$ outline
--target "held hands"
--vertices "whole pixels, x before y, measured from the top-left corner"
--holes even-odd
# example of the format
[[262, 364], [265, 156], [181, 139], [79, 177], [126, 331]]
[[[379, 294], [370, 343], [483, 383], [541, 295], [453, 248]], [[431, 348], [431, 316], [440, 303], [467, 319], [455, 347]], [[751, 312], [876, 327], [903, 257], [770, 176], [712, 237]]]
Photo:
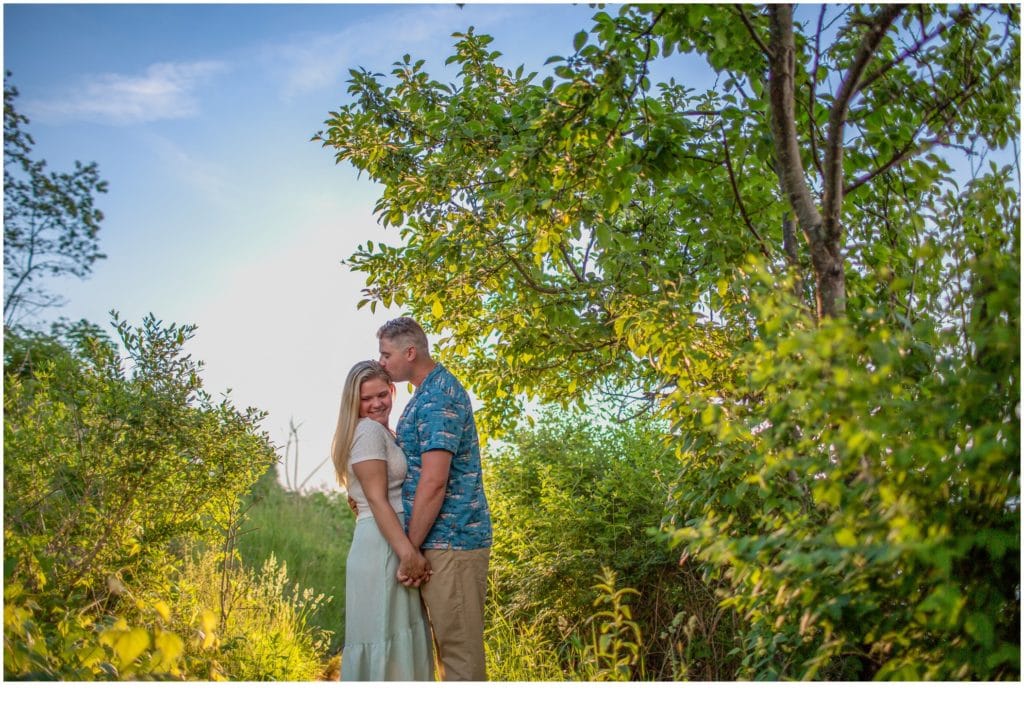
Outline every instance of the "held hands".
[[400, 560], [399, 567], [395, 578], [406, 587], [418, 587], [427, 582], [433, 573], [427, 560], [420, 552], [414, 550]]

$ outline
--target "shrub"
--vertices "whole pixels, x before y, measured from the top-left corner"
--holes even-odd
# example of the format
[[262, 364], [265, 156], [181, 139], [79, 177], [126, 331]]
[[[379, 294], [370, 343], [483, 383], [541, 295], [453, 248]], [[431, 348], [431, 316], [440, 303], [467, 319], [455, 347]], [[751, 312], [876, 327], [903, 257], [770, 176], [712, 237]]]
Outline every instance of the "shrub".
[[65, 598], [48, 591], [34, 593], [26, 590], [20, 582], [7, 580], [4, 589], [4, 680], [52, 680], [75, 681], [132, 679], [174, 679], [184, 677], [184, 640], [169, 627], [168, 605], [161, 601], [150, 603], [138, 601], [127, 617], [93, 613], [93, 606], [77, 590]]
[[226, 398], [217, 404], [201, 389], [200, 365], [182, 351], [195, 327], [165, 326], [150, 316], [136, 329], [114, 317], [119, 345], [96, 327], [82, 322], [51, 336], [7, 331], [5, 335], [4, 402], [5, 678], [142, 678], [185, 673], [173, 662], [181, 652], [165, 618], [182, 554], [196, 541], [217, 539], [236, 511], [240, 496], [275, 457], [268, 439], [256, 429], [261, 416], [256, 410], [237, 411]]
[[[692, 571], [692, 562], [683, 565], [653, 538], [665, 516], [666, 501], [678, 468], [672, 453], [663, 447], [664, 425], [639, 421], [615, 426], [598, 423], [592, 416], [549, 412], [534, 429], [520, 429], [487, 460], [487, 489], [494, 522], [495, 541], [492, 551], [493, 595], [506, 626], [552, 642], [565, 666], [590, 637], [589, 623], [593, 595], [586, 585], [606, 567], [614, 571], [619, 581], [639, 594], [634, 619], [642, 632], [644, 668], [652, 678], [666, 679], [681, 675], [702, 679], [729, 678], [731, 670], [726, 654], [733, 644], [732, 617], [721, 615], [713, 587]], [[709, 638], [704, 646], [687, 645], [679, 612], [702, 621]]]

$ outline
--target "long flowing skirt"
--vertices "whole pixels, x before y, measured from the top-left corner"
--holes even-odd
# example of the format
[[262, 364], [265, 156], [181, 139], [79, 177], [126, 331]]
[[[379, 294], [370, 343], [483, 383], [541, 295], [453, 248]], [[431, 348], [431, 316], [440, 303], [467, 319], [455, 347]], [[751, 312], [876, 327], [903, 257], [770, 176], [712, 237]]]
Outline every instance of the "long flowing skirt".
[[379, 530], [373, 518], [357, 521], [347, 561], [346, 581], [345, 642], [342, 655], [341, 681], [433, 681], [433, 653], [430, 632], [418, 589], [405, 587], [395, 580], [399, 559]]

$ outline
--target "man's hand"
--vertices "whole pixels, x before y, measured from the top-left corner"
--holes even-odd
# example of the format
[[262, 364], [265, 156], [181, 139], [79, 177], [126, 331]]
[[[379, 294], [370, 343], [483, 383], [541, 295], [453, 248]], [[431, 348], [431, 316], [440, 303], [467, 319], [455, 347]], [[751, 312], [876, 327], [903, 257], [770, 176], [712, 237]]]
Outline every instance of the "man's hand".
[[347, 497], [348, 504], [354, 515], [358, 518], [358, 507], [356, 501], [350, 496]]
[[414, 551], [400, 561], [399, 567], [395, 578], [406, 587], [418, 587], [429, 580], [431, 573], [429, 562], [420, 552]]

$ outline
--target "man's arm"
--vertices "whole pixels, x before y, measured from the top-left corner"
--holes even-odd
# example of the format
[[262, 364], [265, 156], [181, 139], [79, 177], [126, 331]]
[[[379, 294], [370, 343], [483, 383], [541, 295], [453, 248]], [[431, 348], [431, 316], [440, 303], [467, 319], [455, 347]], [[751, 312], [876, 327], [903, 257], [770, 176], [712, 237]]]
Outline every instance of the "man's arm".
[[440, 512], [444, 500], [453, 454], [445, 450], [432, 450], [423, 453], [420, 477], [414, 497], [413, 508], [408, 527], [408, 537], [414, 547], [420, 548]]

